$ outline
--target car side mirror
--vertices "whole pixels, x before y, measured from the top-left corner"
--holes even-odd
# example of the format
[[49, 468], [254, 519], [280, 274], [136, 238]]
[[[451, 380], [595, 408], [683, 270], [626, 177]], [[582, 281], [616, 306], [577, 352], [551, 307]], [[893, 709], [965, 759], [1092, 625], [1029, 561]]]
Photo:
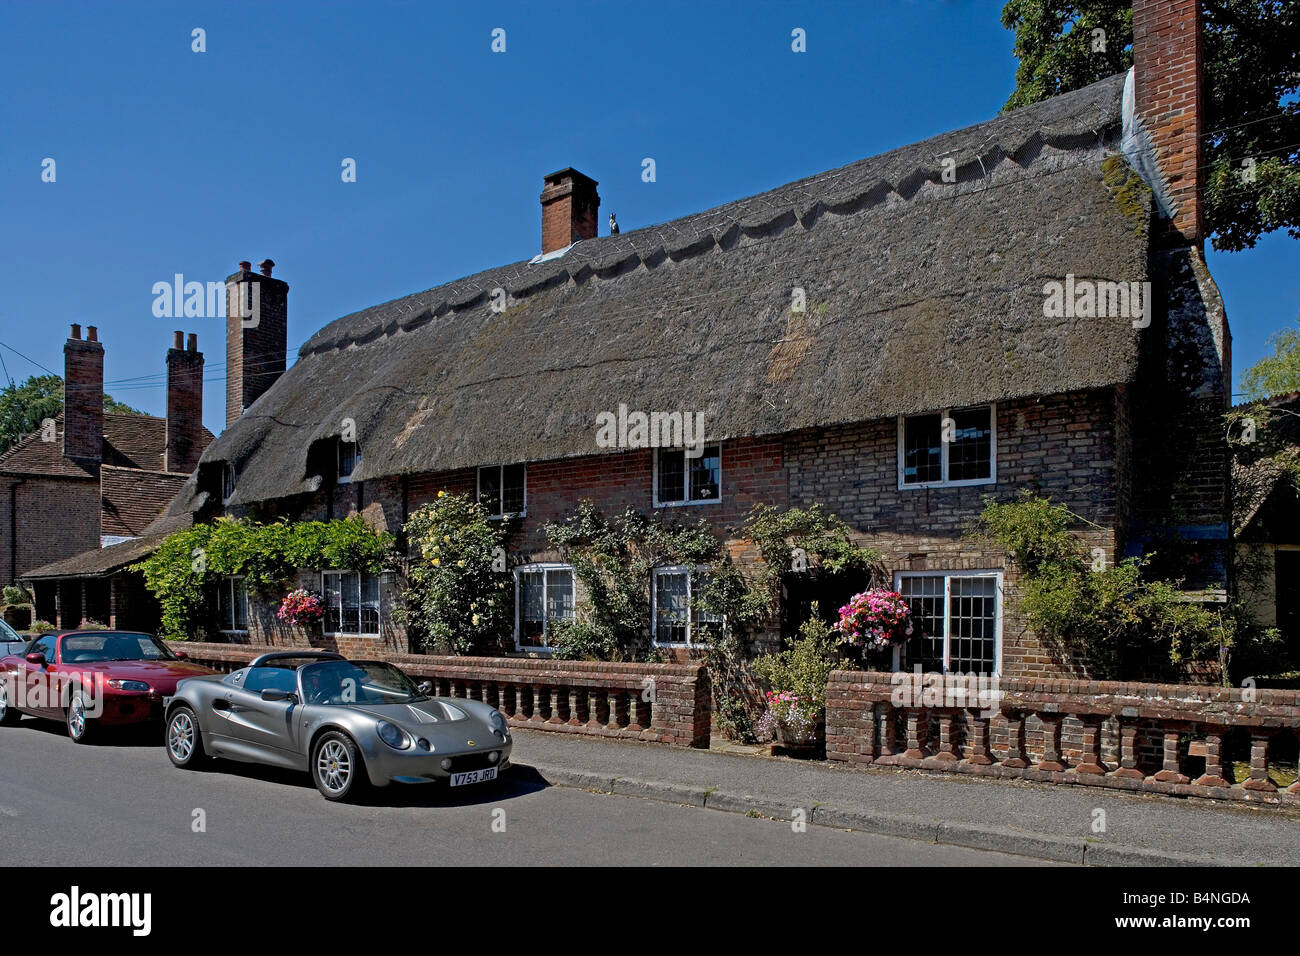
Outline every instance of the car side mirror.
[[427, 681], [422, 681], [417, 686], [417, 690], [423, 695], [428, 696], [432, 696], [433, 692], [433, 686], [431, 682]]
[[188, 660], [189, 656], [186, 652], [178, 650], [174, 652], [175, 657], [179, 660]]
[[26, 655], [25, 659], [28, 663], [39, 666], [45, 666], [47, 662], [45, 655], [39, 652], [34, 652]]
[[261, 691], [261, 700], [268, 702], [287, 702], [291, 704], [298, 704], [298, 697], [296, 693], [276, 689], [268, 688]]

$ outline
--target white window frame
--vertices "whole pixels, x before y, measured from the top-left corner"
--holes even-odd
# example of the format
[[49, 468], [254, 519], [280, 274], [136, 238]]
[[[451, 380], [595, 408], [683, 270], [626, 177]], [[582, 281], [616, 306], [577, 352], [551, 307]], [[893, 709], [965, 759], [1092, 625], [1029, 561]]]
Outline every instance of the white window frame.
[[[224, 588], [229, 588], [230, 605], [233, 611], [236, 593], [234, 589], [234, 582], [237, 580], [245, 582], [244, 593], [244, 613], [245, 621], [249, 621], [250, 611], [250, 605], [247, 587], [247, 580], [245, 575], [227, 575], [220, 578], [219, 587]], [[228, 627], [224, 626], [226, 622], [222, 621], [218, 629], [221, 634], [246, 634], [250, 631], [247, 626], [243, 628]], [[234, 624], [234, 614], [230, 623]]]
[[[990, 577], [994, 579], [994, 668], [990, 676], [1000, 677], [1003, 669], [1003, 571], [996, 569], [975, 569], [971, 570], [944, 570], [902, 571], [894, 573], [894, 590], [901, 593], [903, 578], [928, 577], [944, 577], [944, 602], [943, 673], [950, 673], [951, 607], [951, 580], [957, 577]], [[895, 647], [893, 665], [895, 671], [900, 670], [901, 660], [900, 649]]]
[[[381, 636], [383, 627], [383, 587], [386, 570], [376, 573], [343, 569], [328, 569], [320, 572], [320, 592], [326, 616], [322, 618], [322, 636], [345, 637], [377, 638]], [[358, 609], [360, 609], [361, 585], [363, 576], [370, 575], [376, 578], [379, 598], [377, 610], [377, 629], [372, 632], [360, 630], [361, 625], [360, 616], [358, 622], [359, 631], [325, 631], [325, 621], [328, 617], [328, 590], [326, 584], [326, 578], [331, 575], [346, 575], [355, 573], [358, 577]]]
[[[345, 442], [340, 439], [336, 445], [335, 468], [337, 484], [350, 484], [352, 480], [352, 475], [362, 460], [360, 445], [356, 442]], [[353, 468], [346, 475], [342, 474], [343, 454], [343, 447], [347, 444], [352, 445], [354, 450]]]
[[[515, 598], [514, 635], [515, 651], [520, 652], [551, 652], [547, 638], [550, 620], [545, 617], [548, 591], [547, 573], [551, 571], [568, 571], [571, 577], [574, 595], [575, 621], [577, 604], [577, 575], [572, 565], [559, 562], [542, 562], [520, 565], [514, 569]], [[541, 573], [542, 579], [543, 595], [542, 599], [543, 615], [542, 645], [522, 645], [522, 576], [531, 573]]]
[[684, 448], [668, 448], [662, 447], [652, 449], [652, 503], [654, 508], [663, 508], [716, 505], [721, 503], [723, 499], [724, 462], [721, 442], [703, 443], [702, 448], [718, 447], [718, 493], [716, 498], [692, 500], [690, 484], [690, 457], [685, 457], [684, 491], [687, 500], [677, 501], [661, 501], [659, 495], [659, 475], [661, 454], [666, 451], [678, 451], [685, 452]]
[[[996, 402], [986, 405], [962, 406], [954, 410], [963, 411], [987, 407], [990, 415], [990, 474], [988, 478], [948, 480], [950, 442], [941, 441], [941, 472], [945, 477], [937, 481], [919, 482], [905, 482], [905, 427], [907, 419], [936, 414], [936, 412], [897, 416], [897, 485], [900, 490], [988, 485], [997, 483], [997, 455], [998, 435]], [[942, 421], [950, 417], [954, 407], [947, 407], [937, 412]]]
[[[528, 470], [527, 463], [521, 462], [512, 462], [493, 465], [476, 467], [476, 492], [475, 501], [481, 503], [481, 474], [482, 470], [497, 469], [499, 486], [502, 492], [500, 496], [501, 510], [497, 513], [488, 515], [491, 520], [503, 520], [509, 518], [522, 518], [527, 516], [528, 478]], [[516, 465], [523, 468], [523, 506], [519, 512], [504, 512], [504, 468]]]
[[[698, 646], [694, 639], [695, 615], [695, 582], [697, 575], [709, 573], [708, 566], [666, 565], [652, 569], [651, 584], [651, 642], [654, 647], [687, 648]], [[684, 574], [687, 578], [687, 622], [686, 632], [687, 638], [685, 642], [659, 642], [658, 634], [657, 577], [666, 574]], [[723, 614], [718, 622], [725, 631], [727, 618]]]

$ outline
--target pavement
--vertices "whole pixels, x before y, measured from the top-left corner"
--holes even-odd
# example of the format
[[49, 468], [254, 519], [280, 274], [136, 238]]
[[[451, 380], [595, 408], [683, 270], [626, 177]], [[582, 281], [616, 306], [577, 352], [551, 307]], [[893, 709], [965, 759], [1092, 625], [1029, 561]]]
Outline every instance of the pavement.
[[551, 785], [644, 798], [717, 811], [789, 821], [802, 818], [812, 826], [866, 832], [934, 844], [989, 850], [1042, 860], [1089, 865], [1290, 866], [1300, 857], [1300, 811], [1067, 785], [987, 779], [899, 768], [850, 768], [821, 761], [762, 755], [763, 749], [727, 747], [705, 750], [520, 729], [515, 732], [514, 762], [533, 768]]
[[70, 741], [60, 723], [29, 720], [0, 730], [0, 850], [12, 882], [23, 883], [20, 866], [329, 866], [342, 865], [443, 866], [760, 865], [823, 866], [995, 866], [1052, 865], [1008, 854], [864, 833], [845, 833], [650, 800], [548, 785], [531, 769], [516, 765], [495, 783], [453, 790], [439, 786], [390, 786], [358, 806], [331, 804], [319, 795], [306, 773], [221, 761], [200, 772], [175, 770], [163, 752], [160, 728], [141, 737], [116, 734], [95, 745], [79, 746]]

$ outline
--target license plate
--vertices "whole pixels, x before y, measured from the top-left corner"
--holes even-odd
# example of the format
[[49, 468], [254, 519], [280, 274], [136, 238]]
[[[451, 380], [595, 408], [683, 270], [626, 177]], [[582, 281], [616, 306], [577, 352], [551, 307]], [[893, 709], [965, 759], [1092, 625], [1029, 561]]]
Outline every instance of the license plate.
[[450, 786], [454, 787], [491, 781], [497, 778], [498, 770], [497, 766], [484, 769], [452, 774], [450, 780]]

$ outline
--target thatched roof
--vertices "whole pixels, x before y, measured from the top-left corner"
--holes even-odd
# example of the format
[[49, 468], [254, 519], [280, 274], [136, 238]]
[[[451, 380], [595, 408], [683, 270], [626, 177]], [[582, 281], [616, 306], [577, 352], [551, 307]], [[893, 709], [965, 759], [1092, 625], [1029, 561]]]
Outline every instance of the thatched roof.
[[[596, 416], [624, 404], [641, 411], [703, 411], [709, 439], [761, 435], [1017, 397], [1114, 385], [1134, 377], [1137, 337], [1128, 319], [1044, 319], [1043, 284], [1067, 275], [1136, 282], [1146, 280], [1149, 197], [1111, 156], [1120, 134], [1122, 75], [1088, 88], [683, 219], [579, 243], [557, 258], [494, 269], [343, 317], [313, 335], [289, 370], [206, 450], [203, 463], [233, 462], [238, 475], [232, 506], [314, 490], [308, 451], [354, 419], [364, 455], [356, 478], [595, 454]], [[793, 287], [805, 289], [807, 312], [791, 312]], [[491, 310], [494, 288], [510, 295], [504, 314]], [[958, 181], [944, 182], [945, 159], [953, 159]]]
[[[1300, 536], [1300, 530], [1294, 527], [1295, 508], [1298, 497], [1293, 477], [1300, 464], [1300, 391], [1265, 398], [1261, 401], [1240, 404], [1231, 409], [1236, 417], [1252, 417], [1258, 426], [1254, 441], [1248, 444], [1234, 441], [1232, 462], [1233, 528], [1235, 535], [1253, 540], [1268, 540], [1280, 533], [1288, 544]], [[1281, 523], [1291, 525], [1288, 531], [1272, 526], [1279, 522], [1268, 520], [1269, 504], [1288, 513]]]

